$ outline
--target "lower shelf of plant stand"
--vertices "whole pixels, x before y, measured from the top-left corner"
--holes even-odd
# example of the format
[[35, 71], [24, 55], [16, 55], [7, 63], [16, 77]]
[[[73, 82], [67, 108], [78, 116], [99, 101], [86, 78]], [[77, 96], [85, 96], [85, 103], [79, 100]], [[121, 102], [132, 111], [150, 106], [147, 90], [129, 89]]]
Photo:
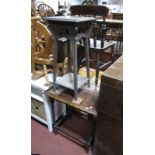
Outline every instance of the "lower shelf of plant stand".
[[[64, 75], [65, 76], [60, 77], [56, 80], [56, 84], [64, 87], [67, 88], [74, 90], [74, 80], [73, 73], [68, 73]], [[78, 75], [77, 76], [78, 82], [77, 86], [78, 84], [77, 88], [80, 89], [86, 82], [87, 84], [88, 78], [86, 77], [82, 77]]]

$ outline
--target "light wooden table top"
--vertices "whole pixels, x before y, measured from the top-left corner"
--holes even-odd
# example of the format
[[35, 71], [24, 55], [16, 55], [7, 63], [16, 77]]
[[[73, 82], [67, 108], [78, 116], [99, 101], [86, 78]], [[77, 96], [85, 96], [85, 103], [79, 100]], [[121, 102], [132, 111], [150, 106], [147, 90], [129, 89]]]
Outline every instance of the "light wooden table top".
[[[123, 20], [111, 19], [106, 19], [105, 21], [106, 23], [119, 24], [123, 24]], [[102, 22], [104, 20], [100, 19], [95, 20], [98, 22]]]
[[[52, 88], [48, 90], [47, 90], [45, 94], [50, 97], [54, 99], [55, 100], [57, 100], [64, 103], [65, 104], [66, 104], [78, 110], [85, 112], [89, 114], [91, 114], [95, 116], [97, 115], [96, 108], [96, 103], [98, 99], [99, 91], [99, 87], [96, 88], [98, 89], [96, 89], [94, 84], [91, 84], [91, 86], [89, 89], [87, 86], [82, 89], [79, 93], [79, 99], [80, 97], [83, 101], [81, 103], [77, 104], [73, 102], [74, 99], [72, 91], [68, 89], [64, 89], [61, 94], [56, 95], [53, 93], [53, 89]], [[96, 82], [92, 82], [94, 83]]]

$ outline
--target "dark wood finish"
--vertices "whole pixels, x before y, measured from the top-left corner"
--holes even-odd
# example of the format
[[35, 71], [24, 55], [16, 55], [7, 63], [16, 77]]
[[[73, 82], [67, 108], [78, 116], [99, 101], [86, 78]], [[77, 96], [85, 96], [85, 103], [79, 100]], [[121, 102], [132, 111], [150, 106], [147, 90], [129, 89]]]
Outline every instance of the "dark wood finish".
[[45, 17], [48, 17], [55, 16], [55, 13], [52, 7], [46, 4], [39, 4], [37, 9], [38, 13], [39, 14], [41, 18], [41, 22], [46, 25], [47, 25], [47, 20], [46, 22]]
[[95, 90], [97, 89], [91, 87], [90, 89], [89, 89], [85, 87], [79, 91], [79, 98], [83, 98], [84, 100], [79, 104], [75, 104], [74, 101], [73, 93], [72, 91], [68, 89], [64, 89], [62, 93], [58, 95], [56, 95], [53, 93], [53, 89], [52, 88], [47, 91], [46, 94], [47, 95], [52, 98], [56, 100], [60, 101], [74, 108], [84, 112], [95, 116], [97, 115], [96, 110], [95, 104], [96, 104], [98, 96], [98, 90]]
[[[123, 20], [111, 19], [105, 19], [105, 23], [106, 23], [108, 27], [109, 25], [112, 26], [114, 28], [124, 27], [123, 26]], [[98, 19], [95, 21], [99, 22], [102, 22], [102, 19]]]
[[54, 13], [53, 7], [52, 9], [49, 5], [45, 4], [39, 4], [38, 7], [38, 12], [42, 19], [42, 17], [56, 16], [55, 15], [55, 11]]
[[[73, 92], [68, 89], [64, 89], [59, 95], [55, 95], [52, 88], [48, 90], [45, 92], [47, 96], [49, 96], [52, 100], [51, 100], [53, 119], [53, 129], [54, 133], [59, 133], [71, 140], [84, 147], [88, 152], [89, 148], [89, 147], [94, 137], [95, 125], [95, 119], [97, 114], [96, 111], [95, 105], [97, 101], [98, 97], [98, 90], [94, 87], [89, 88], [85, 87], [84, 88], [80, 90], [79, 95], [80, 98], [84, 98], [84, 99], [81, 103], [77, 104], [74, 103], [74, 98], [72, 94]], [[55, 113], [54, 102], [53, 100], [57, 100], [66, 105], [67, 110], [66, 115], [62, 117], [58, 120], [55, 120]], [[73, 128], [66, 122], [70, 122], [75, 113], [79, 120], [80, 119], [81, 119], [83, 123], [82, 122], [81, 127], [77, 127], [77, 130], [74, 126]], [[85, 133], [81, 135], [81, 131], [79, 130], [83, 130], [84, 132]], [[65, 124], [67, 123], [68, 125]]]
[[98, 116], [96, 122], [97, 128], [96, 126], [95, 136], [94, 153], [92, 154], [97, 155], [123, 155], [123, 124], [122, 120], [116, 119], [105, 114], [100, 112], [98, 112]]
[[[59, 133], [63, 135], [65, 137], [78, 144], [82, 146], [86, 149], [87, 153], [89, 151], [89, 147], [94, 137], [95, 123], [95, 117], [94, 119], [93, 115], [89, 115], [84, 118], [82, 117], [85, 115], [79, 115], [81, 114], [74, 111], [72, 111], [72, 115], [71, 118], [68, 114], [58, 121], [56, 121], [54, 128], [55, 133]], [[69, 124], [73, 124], [73, 122], [76, 122], [78, 125], [80, 122], [80, 126], [75, 125], [77, 124], [71, 125]]]
[[93, 17], [98, 16], [105, 16], [105, 18], [108, 14], [109, 10], [110, 9], [105, 6], [97, 5], [74, 5], [70, 7], [71, 14], [74, 15], [82, 15], [87, 16], [85, 15], [90, 16], [95, 16]]
[[123, 13], [111, 13], [112, 15], [113, 20], [114, 19], [123, 20]]
[[99, 99], [97, 103], [97, 114], [98, 112], [96, 124], [95, 139], [94, 151], [94, 155], [123, 155], [123, 72], [122, 74], [123, 68], [123, 60], [122, 55], [115, 63], [106, 70], [103, 77], [102, 77], [100, 89]]
[[[94, 51], [97, 55], [96, 59], [91, 60], [91, 61], [96, 62], [96, 77], [95, 81], [97, 86], [98, 80], [99, 70], [103, 69], [103, 68], [108, 65], [113, 61], [111, 60], [107, 63], [101, 61], [101, 54], [104, 53], [107, 48], [111, 48], [112, 53], [114, 52], [114, 48], [115, 42], [111, 41], [112, 42], [106, 41], [106, 33], [107, 29], [105, 21], [105, 18], [108, 14], [109, 10], [110, 9], [105, 6], [97, 5], [72, 5], [70, 9], [72, 15], [92, 16], [96, 17], [99, 16], [101, 17], [100, 23], [97, 23], [96, 20], [93, 24], [93, 28], [89, 42], [90, 53], [94, 53]], [[80, 47], [80, 45], [84, 47], [84, 46], [81, 41], [79, 44]], [[84, 62], [84, 60], [81, 61]]]
[[84, 0], [82, 3], [82, 5], [96, 5], [96, 3], [92, 0]]
[[[121, 19], [106, 19], [105, 21], [108, 28], [109, 29], [106, 34], [106, 38], [110, 40], [116, 40], [117, 42], [117, 52], [122, 52], [123, 50], [123, 20]], [[99, 22], [99, 23], [103, 21], [100, 19], [98, 19], [97, 22]]]

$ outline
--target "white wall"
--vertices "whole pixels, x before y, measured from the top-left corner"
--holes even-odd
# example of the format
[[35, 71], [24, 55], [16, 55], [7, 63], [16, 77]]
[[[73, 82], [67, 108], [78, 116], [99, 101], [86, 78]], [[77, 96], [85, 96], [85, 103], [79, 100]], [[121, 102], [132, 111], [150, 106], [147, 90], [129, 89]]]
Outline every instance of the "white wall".
[[102, 1], [108, 1], [109, 4], [122, 5], [123, 4], [123, 0], [98, 0], [98, 4], [102, 4]]
[[[50, 6], [54, 9], [55, 13], [58, 11], [58, 0], [41, 0]], [[84, 0], [59, 0], [62, 5], [64, 4], [64, 1], [65, 1], [67, 6], [68, 6], [68, 8], [72, 5], [74, 5], [81, 4], [83, 1]], [[116, 5], [120, 5], [121, 9], [123, 8], [123, 0], [98, 0], [98, 4], [101, 5], [102, 3], [102, 1], [108, 1], [108, 4]], [[37, 1], [41, 1], [39, 0], [34, 0]]]
[[123, 0], [98, 0], [98, 4], [101, 5], [102, 5], [102, 2], [105, 1], [106, 1], [108, 5], [107, 5], [110, 9], [114, 11], [113, 9], [116, 9], [116, 12], [123, 12]]

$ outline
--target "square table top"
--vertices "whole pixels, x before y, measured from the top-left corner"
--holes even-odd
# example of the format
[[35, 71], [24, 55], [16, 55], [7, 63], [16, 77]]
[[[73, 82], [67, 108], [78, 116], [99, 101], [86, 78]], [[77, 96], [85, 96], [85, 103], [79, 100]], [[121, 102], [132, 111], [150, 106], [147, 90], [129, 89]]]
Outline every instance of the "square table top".
[[51, 17], [46, 17], [45, 19], [49, 21], [53, 21], [64, 22], [69, 22], [74, 23], [72, 22], [77, 23], [91, 21], [95, 21], [95, 18], [93, 17], [88, 17], [74, 16], [53, 16]]
[[[53, 93], [53, 88], [48, 89], [45, 93], [48, 96], [52, 98], [70, 106], [76, 109], [87, 113], [92, 115], [97, 116], [96, 105], [96, 103], [98, 100], [99, 93], [100, 87], [95, 87], [95, 82], [93, 81], [91, 81], [91, 87], [89, 88], [86, 86], [82, 88], [79, 92], [79, 98], [83, 99], [82, 100], [82, 102], [78, 104], [73, 102], [74, 101], [73, 92], [69, 89], [62, 89], [62, 92], [58, 94], [57, 95]], [[57, 90], [59, 91], [59, 87]]]

